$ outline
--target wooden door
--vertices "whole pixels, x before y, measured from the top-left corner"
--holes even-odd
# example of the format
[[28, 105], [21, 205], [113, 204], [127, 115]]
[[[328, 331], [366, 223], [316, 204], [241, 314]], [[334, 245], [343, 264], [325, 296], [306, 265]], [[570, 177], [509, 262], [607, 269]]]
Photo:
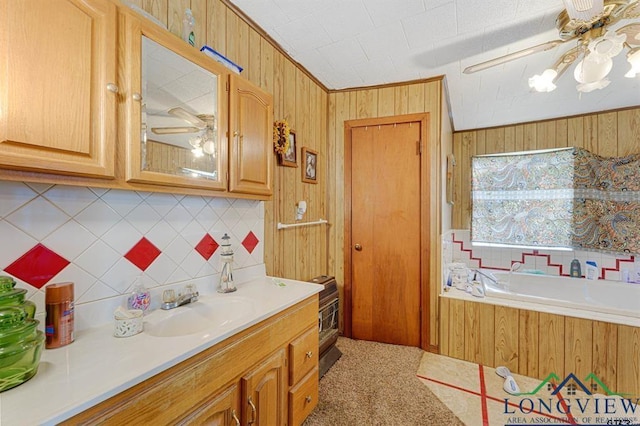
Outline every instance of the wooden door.
[[117, 17], [115, 4], [109, 1], [87, 0], [2, 0], [0, 7], [0, 167], [13, 169], [108, 178], [114, 178], [117, 97], [116, 64]]
[[256, 426], [276, 426], [285, 424], [286, 397], [287, 387], [285, 380], [285, 351], [281, 349], [269, 357], [260, 365], [242, 377], [242, 410], [244, 423]]
[[184, 419], [177, 423], [180, 425], [196, 425], [219, 426], [226, 426], [240, 424], [240, 413], [238, 409], [238, 399], [239, 393], [238, 388], [238, 384], [236, 382], [222, 392], [206, 402], [195, 410]]
[[229, 164], [229, 191], [261, 195], [272, 195], [272, 164], [274, 156], [272, 146], [273, 106], [272, 96], [249, 82], [231, 74], [230, 79], [230, 102], [229, 115], [230, 119], [229, 136], [230, 145]]
[[352, 338], [413, 346], [421, 346], [421, 318], [420, 314], [421, 294], [421, 158], [420, 154], [421, 122], [403, 123], [355, 127], [351, 131], [351, 313]]

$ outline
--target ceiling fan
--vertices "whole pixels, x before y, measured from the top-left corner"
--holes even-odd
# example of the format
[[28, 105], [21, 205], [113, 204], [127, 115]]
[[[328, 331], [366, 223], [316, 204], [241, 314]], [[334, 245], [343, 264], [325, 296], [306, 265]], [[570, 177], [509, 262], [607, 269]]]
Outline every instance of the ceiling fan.
[[214, 133], [216, 129], [216, 123], [215, 116], [211, 114], [201, 114], [195, 115], [180, 107], [176, 107], [169, 110], [168, 113], [184, 120], [193, 125], [191, 126], [161, 127], [155, 127], [151, 128], [152, 132], [159, 135], [167, 135], [191, 133], [199, 133], [194, 137], [189, 139], [189, 144], [193, 147], [192, 152], [196, 157], [200, 157], [206, 154], [215, 156], [215, 138]]
[[480, 63], [467, 67], [463, 72], [467, 74], [473, 73], [536, 53], [549, 50], [567, 42], [575, 41], [576, 45], [561, 55], [550, 68], [530, 79], [529, 84], [532, 89], [538, 91], [550, 91], [555, 89], [555, 82], [577, 59], [582, 58], [576, 66], [574, 76], [578, 82], [577, 90], [587, 92], [605, 87], [609, 82], [606, 77], [612, 67], [612, 58], [622, 51], [625, 47], [629, 49], [627, 59], [633, 67], [625, 76], [632, 78], [640, 72], [640, 21], [632, 22], [616, 30], [610, 29], [612, 25], [624, 20], [632, 20], [640, 18], [640, 0], [563, 0], [566, 9], [560, 12], [556, 20], [556, 27], [559, 33], [559, 39], [553, 40]]

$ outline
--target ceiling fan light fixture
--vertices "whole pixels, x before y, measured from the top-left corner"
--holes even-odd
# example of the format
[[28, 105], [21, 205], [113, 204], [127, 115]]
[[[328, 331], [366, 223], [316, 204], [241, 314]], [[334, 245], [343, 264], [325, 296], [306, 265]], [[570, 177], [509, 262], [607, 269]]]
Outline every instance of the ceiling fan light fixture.
[[635, 78], [640, 72], [640, 48], [636, 48], [628, 52], [627, 57], [627, 61], [631, 64], [631, 68], [625, 75], [625, 77], [630, 78]]
[[198, 158], [204, 156], [203, 149], [201, 146], [196, 146], [198, 147], [194, 147], [191, 151], [192, 152], [194, 156]]
[[207, 140], [203, 143], [202, 148], [203, 152], [208, 155], [215, 155], [215, 143], [211, 140]]
[[593, 40], [588, 44], [588, 48], [591, 53], [605, 57], [611, 58], [619, 54], [622, 50], [627, 37], [626, 34], [622, 34], [618, 35], [615, 31], [608, 30], [606, 34]]
[[570, 19], [578, 21], [589, 21], [594, 17], [603, 12], [604, 8], [604, 0], [563, 0], [567, 13]]
[[552, 69], [547, 69], [540, 75], [535, 75], [529, 79], [529, 87], [537, 92], [550, 92], [556, 89], [557, 86], [553, 83], [558, 74], [556, 70]]

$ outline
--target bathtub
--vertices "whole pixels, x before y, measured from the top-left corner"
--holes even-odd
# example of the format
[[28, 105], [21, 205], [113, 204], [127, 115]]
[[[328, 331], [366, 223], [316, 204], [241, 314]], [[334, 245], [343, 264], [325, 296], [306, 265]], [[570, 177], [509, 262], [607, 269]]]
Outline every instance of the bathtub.
[[549, 305], [630, 317], [640, 318], [640, 284], [635, 284], [604, 280], [589, 280], [582, 278], [573, 278], [558, 276], [503, 272], [484, 270], [488, 273], [493, 274], [498, 282], [493, 284], [489, 279], [484, 279], [486, 298], [493, 298], [508, 299], [546, 305]]

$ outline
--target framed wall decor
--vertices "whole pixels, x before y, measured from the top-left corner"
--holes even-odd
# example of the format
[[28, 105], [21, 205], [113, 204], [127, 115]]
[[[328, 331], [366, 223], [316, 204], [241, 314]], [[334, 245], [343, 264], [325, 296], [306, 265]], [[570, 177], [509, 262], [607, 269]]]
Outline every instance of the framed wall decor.
[[317, 182], [317, 167], [318, 153], [315, 151], [303, 146], [301, 155], [302, 159], [302, 181], [304, 182], [316, 184]]
[[289, 146], [287, 151], [283, 154], [279, 154], [279, 163], [281, 166], [294, 167], [298, 167], [297, 162], [297, 157], [296, 152], [297, 154], [296, 135], [294, 130], [290, 130], [289, 137]]

